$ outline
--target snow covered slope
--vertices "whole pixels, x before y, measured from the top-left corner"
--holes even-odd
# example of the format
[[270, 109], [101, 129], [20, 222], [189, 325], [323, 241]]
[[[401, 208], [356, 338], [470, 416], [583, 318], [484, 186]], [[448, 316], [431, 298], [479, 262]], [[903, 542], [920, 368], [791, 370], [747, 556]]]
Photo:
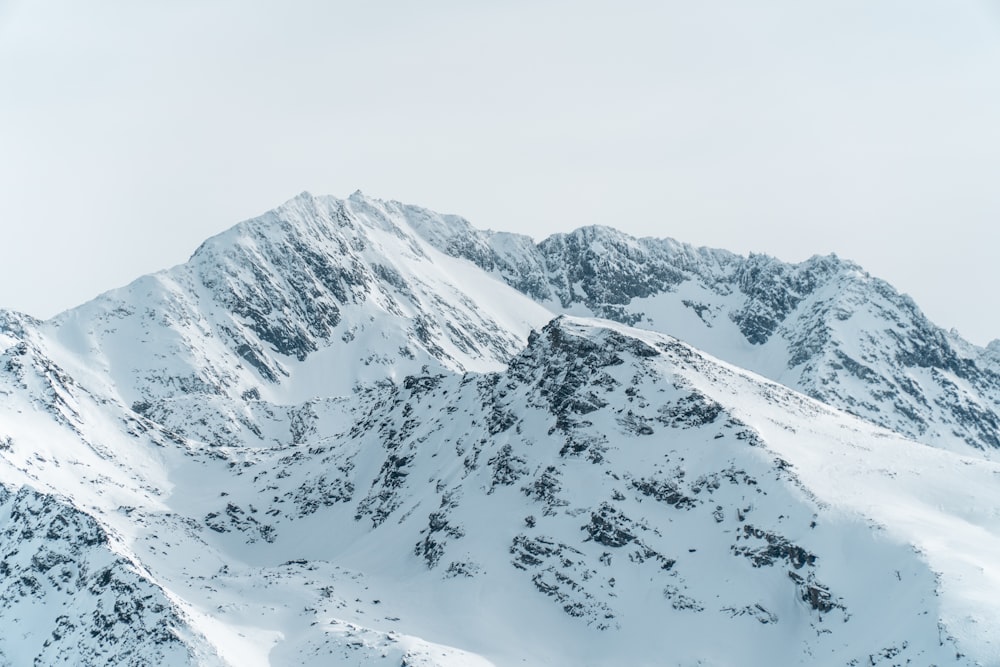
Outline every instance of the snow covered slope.
[[676, 336], [717, 356], [905, 435], [956, 451], [972, 447], [990, 451], [1000, 446], [1000, 366], [995, 353], [972, 345], [928, 321], [913, 301], [852, 263], [833, 256], [815, 257], [794, 266], [763, 255], [739, 256], [725, 251], [697, 248], [668, 239], [634, 238], [610, 228], [590, 227], [551, 237], [535, 245], [526, 237], [475, 230], [466, 221], [452, 220], [450, 225], [421, 227], [424, 236], [447, 254], [466, 258], [556, 312], [602, 317]]
[[[355, 195], [346, 200], [305, 195], [206, 242], [185, 265], [145, 278], [47, 322], [0, 311], [0, 622], [0, 664], [175, 665], [986, 665], [999, 664], [1000, 527], [995, 488], [1000, 467], [964, 442], [972, 427], [946, 438], [942, 430], [957, 398], [927, 393], [946, 376], [986, 411], [994, 354], [948, 337], [909, 366], [899, 361], [920, 315], [914, 307], [892, 338], [872, 313], [896, 315], [907, 301], [885, 286], [882, 302], [870, 295], [876, 280], [833, 258], [793, 267], [665, 242], [626, 240], [611, 229], [585, 230], [537, 246], [522, 237], [473, 231], [462, 219]], [[837, 352], [868, 347], [893, 382], [911, 379], [931, 447], [838, 410], [842, 403], [878, 421], [878, 382], [856, 382]], [[670, 323], [701, 346], [792, 386], [830, 371], [823, 403], [649, 328]], [[674, 253], [679, 278], [669, 285], [614, 266], [626, 252], [642, 267], [647, 246]], [[795, 349], [793, 325], [825, 321], [828, 307], [854, 302], [850, 316], [832, 319], [805, 361], [787, 368]], [[611, 315], [644, 328], [589, 317], [555, 316], [547, 308]], [[916, 422], [890, 414], [881, 421], [907, 434]], [[610, 264], [581, 271], [588, 251]], [[576, 237], [589, 239], [586, 252], [570, 251]], [[753, 321], [769, 334], [755, 343]]]
[[436, 371], [496, 370], [521, 347], [529, 331], [550, 319], [550, 312], [467, 263], [442, 255], [412, 231], [397, 205], [373, 201], [358, 194], [347, 200], [303, 194], [279, 208], [206, 241], [186, 264], [140, 279], [39, 326], [52, 354], [93, 390], [118, 399], [180, 435], [196, 437], [211, 445], [267, 439], [255, 410], [259, 400], [288, 406], [316, 397], [350, 395], [355, 384], [402, 377], [429, 369]]

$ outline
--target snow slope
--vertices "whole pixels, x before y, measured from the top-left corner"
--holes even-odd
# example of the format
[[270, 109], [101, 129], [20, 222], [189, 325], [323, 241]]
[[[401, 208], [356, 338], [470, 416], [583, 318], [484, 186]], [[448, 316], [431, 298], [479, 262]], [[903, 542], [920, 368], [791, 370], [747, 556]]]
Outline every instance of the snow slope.
[[679, 337], [712, 354], [905, 435], [952, 450], [982, 449], [986, 457], [1000, 445], [1000, 370], [995, 355], [937, 327], [926, 318], [912, 300], [850, 262], [831, 256], [817, 256], [794, 266], [764, 255], [739, 256], [725, 251], [691, 247], [669, 239], [635, 238], [610, 228], [588, 227], [549, 238], [536, 245], [525, 237], [475, 230], [465, 221], [453, 221], [449, 226], [423, 226], [421, 233], [444, 252], [466, 258], [556, 312], [606, 318]]
[[[997, 467], [982, 451], [988, 431], [953, 421], [962, 398], [990, 411], [991, 353], [940, 333], [913, 309], [902, 318], [907, 300], [851, 265], [826, 257], [796, 267], [664, 242], [626, 240], [611, 229], [590, 229], [537, 246], [522, 237], [474, 231], [462, 219], [356, 194], [347, 200], [305, 195], [206, 242], [185, 265], [140, 280], [47, 322], [0, 312], [0, 617], [10, 630], [0, 640], [0, 664], [375, 665], [806, 665], [999, 664]], [[907, 439], [917, 421], [879, 412], [889, 399], [882, 383], [906, 378], [927, 424], [925, 443]], [[632, 279], [623, 255], [643, 267], [652, 246], [674, 254], [678, 275], [668, 286], [646, 265], [646, 283]], [[878, 380], [852, 372], [845, 353], [870, 354]], [[726, 361], [651, 328], [669, 325]], [[804, 362], [789, 367], [800, 339], [816, 339]], [[597, 310], [643, 328], [588, 316]], [[586, 314], [555, 317], [547, 308]]]

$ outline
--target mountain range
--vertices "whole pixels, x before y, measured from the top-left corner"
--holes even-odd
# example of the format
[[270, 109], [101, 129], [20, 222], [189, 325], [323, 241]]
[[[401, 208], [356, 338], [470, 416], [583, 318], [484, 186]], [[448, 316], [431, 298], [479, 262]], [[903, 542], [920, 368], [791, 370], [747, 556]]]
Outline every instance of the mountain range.
[[355, 193], [346, 199], [305, 194], [204, 242], [183, 265], [146, 276], [46, 321], [0, 310], [0, 620], [0, 664], [19, 665], [674, 665], [1000, 665], [1000, 514], [996, 502], [1000, 471], [1000, 342], [980, 348], [931, 323], [912, 300], [855, 264], [830, 255], [793, 264], [589, 226], [536, 243], [527, 236], [479, 230], [462, 218]]

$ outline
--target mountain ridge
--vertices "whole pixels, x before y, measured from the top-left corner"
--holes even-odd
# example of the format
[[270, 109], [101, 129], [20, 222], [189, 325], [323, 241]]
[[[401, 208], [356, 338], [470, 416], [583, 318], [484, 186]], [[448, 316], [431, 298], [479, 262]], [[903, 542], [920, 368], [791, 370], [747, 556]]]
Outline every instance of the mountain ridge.
[[[443, 251], [461, 255], [557, 312], [600, 317], [679, 336], [718, 356], [908, 436], [960, 450], [966, 445], [989, 451], [1000, 445], [1000, 430], [993, 415], [1000, 406], [1000, 371], [986, 351], [932, 324], [912, 300], [852, 262], [830, 255], [817, 255], [797, 264], [787, 264], [767, 255], [739, 256], [729, 252], [691, 246], [668, 239], [636, 238], [609, 228], [591, 227], [549, 237], [534, 246], [535, 259], [517, 264], [505, 261], [503, 253], [491, 247], [493, 236], [468, 227], [463, 232], [475, 238], [475, 244], [429, 236]], [[734, 345], [732, 332], [715, 342], [711, 328], [735, 325], [743, 339]], [[866, 319], [836, 340], [837, 323]], [[526, 266], [543, 268], [528, 278], [510, 272]], [[837, 290], [821, 299], [821, 291], [837, 280]], [[478, 251], [462, 254], [463, 249], [474, 245]], [[851, 385], [848, 391], [838, 391], [837, 385]], [[927, 397], [946, 394], [940, 402]]]

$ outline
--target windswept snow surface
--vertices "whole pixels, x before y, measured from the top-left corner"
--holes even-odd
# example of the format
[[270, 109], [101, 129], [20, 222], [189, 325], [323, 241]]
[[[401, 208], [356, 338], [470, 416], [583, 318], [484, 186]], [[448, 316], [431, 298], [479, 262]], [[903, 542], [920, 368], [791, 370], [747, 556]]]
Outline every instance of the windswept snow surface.
[[926, 322], [910, 302], [848, 262], [822, 257], [796, 267], [592, 228], [537, 244], [522, 236], [476, 231], [460, 218], [355, 194], [347, 200], [305, 195], [206, 242], [187, 264], [139, 280], [47, 322], [0, 312], [0, 621], [0, 664], [221, 665], [989, 665], [1000, 664], [998, 464], [990, 461], [991, 424], [961, 417], [992, 413], [993, 357]]

